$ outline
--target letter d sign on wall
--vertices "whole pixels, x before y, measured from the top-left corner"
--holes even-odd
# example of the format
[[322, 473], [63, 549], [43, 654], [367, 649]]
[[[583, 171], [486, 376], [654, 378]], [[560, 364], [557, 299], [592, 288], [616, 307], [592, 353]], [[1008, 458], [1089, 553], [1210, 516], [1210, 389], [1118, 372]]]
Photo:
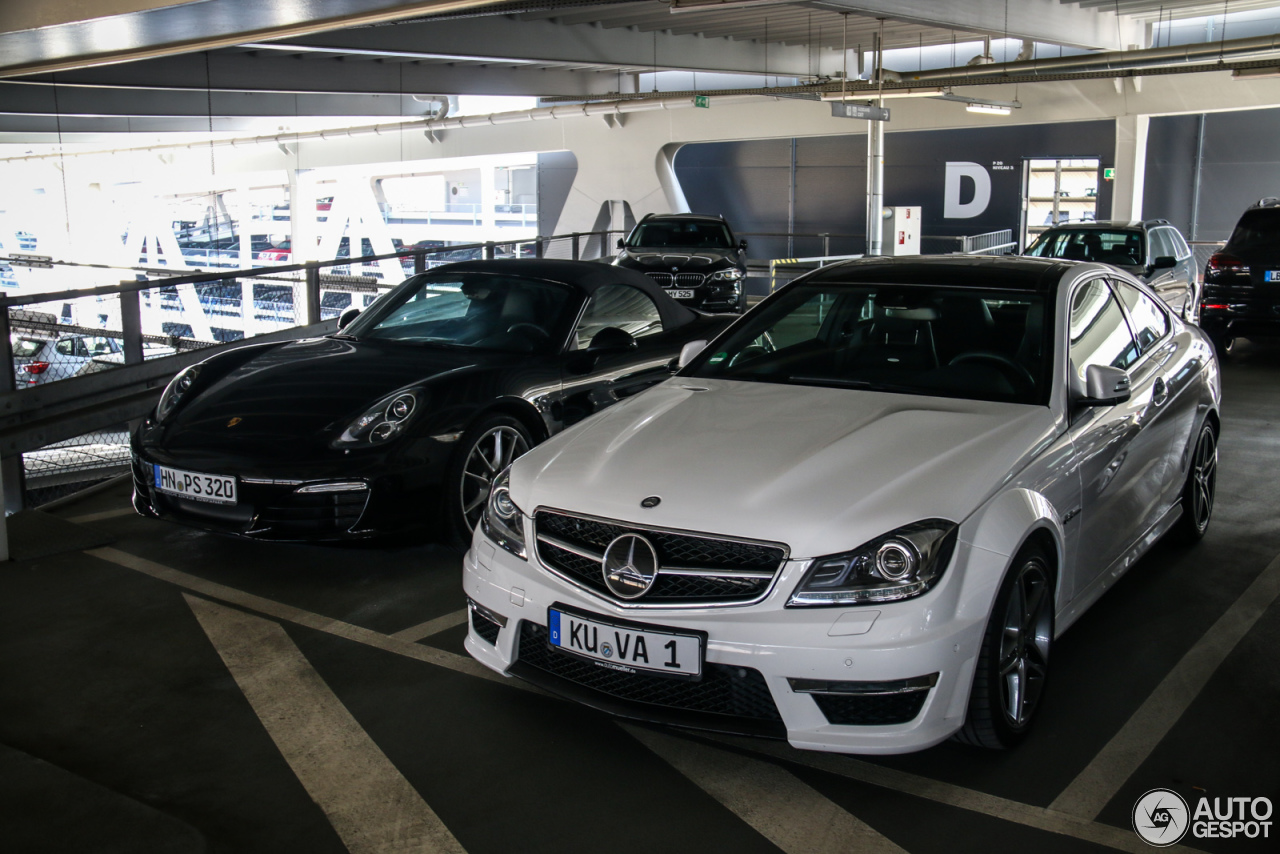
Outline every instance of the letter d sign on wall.
[[[982, 165], [972, 162], [947, 162], [945, 166], [944, 217], [948, 219], [971, 218], [981, 215], [988, 207], [991, 195], [991, 181], [989, 173]], [[968, 193], [965, 178], [972, 182], [972, 197], [967, 201], [961, 201]]]

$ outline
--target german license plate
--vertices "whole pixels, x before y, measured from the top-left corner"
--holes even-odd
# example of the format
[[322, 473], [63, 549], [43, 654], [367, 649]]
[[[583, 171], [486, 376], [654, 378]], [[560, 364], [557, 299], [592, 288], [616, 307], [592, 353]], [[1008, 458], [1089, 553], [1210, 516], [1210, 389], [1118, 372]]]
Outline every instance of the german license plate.
[[603, 667], [629, 673], [642, 672], [691, 679], [701, 678], [706, 633], [684, 633], [661, 627], [635, 623], [621, 623], [565, 610], [557, 605], [548, 609], [549, 643], [561, 650], [590, 660]]
[[156, 464], [154, 468], [154, 483], [157, 490], [164, 493], [204, 502], [229, 505], [237, 504], [237, 485], [235, 477], [209, 474], [174, 469]]
[[1264, 281], [1269, 282], [1280, 282], [1280, 270], [1269, 270], [1264, 272]]
[[691, 299], [695, 296], [693, 290], [680, 289], [678, 290], [667, 290], [668, 295], [675, 299]]

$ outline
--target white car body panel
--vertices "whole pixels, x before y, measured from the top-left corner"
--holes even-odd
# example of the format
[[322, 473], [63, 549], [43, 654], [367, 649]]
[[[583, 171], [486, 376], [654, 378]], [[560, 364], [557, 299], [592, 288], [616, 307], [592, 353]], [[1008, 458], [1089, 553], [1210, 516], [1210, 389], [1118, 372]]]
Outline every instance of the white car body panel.
[[[964, 722], [978, 653], [998, 589], [1014, 555], [1033, 537], [1049, 551], [1056, 569], [1056, 633], [1061, 633], [1175, 521], [1196, 433], [1221, 400], [1216, 363], [1205, 335], [1172, 316], [1167, 348], [1146, 354], [1131, 370], [1134, 393], [1127, 405], [1069, 409], [1070, 370], [1064, 348], [1055, 346], [1049, 406], [677, 376], [604, 412], [533, 449], [511, 469], [510, 496], [523, 511], [527, 561], [495, 545], [478, 528], [464, 566], [464, 590], [471, 601], [509, 621], [493, 645], [471, 631], [465, 646], [482, 663], [505, 674], [515, 658], [519, 620], [547, 625], [547, 608], [557, 603], [609, 618], [708, 633], [707, 663], [753, 668], [763, 673], [793, 746], [838, 752], [897, 753], [926, 748], [951, 736]], [[543, 508], [639, 526], [786, 544], [789, 556], [764, 600], [748, 604], [667, 607], [619, 602], [563, 578], [539, 564], [532, 516]], [[847, 552], [907, 524], [941, 518], [959, 525], [955, 551], [944, 574], [928, 592], [903, 601], [836, 607], [785, 607], [815, 557]], [[879, 726], [831, 725], [809, 694], [794, 691], [789, 679], [871, 682], [912, 679], [937, 673], [939, 678], [918, 715], [908, 723]], [[1075, 284], [1102, 274], [1130, 282], [1110, 268], [1076, 264], [1062, 277], [1054, 309], [1056, 342], [1065, 337], [1068, 299]], [[1119, 543], [1113, 554], [1090, 548], [1094, 538]], [[1169, 400], [1155, 403], [1155, 379], [1166, 382]], [[646, 509], [639, 502], [652, 495], [662, 500]]]

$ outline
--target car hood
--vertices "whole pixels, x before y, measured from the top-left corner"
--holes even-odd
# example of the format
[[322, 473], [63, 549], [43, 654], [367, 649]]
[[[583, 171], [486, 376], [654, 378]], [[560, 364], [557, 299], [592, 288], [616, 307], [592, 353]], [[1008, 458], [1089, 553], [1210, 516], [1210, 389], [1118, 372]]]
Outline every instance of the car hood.
[[738, 264], [738, 249], [684, 248], [680, 249], [636, 247], [623, 250], [618, 259], [619, 265], [642, 271], [661, 271], [670, 272], [674, 269], [691, 272], [710, 271]]
[[290, 458], [311, 454], [317, 447], [326, 447], [334, 434], [382, 397], [408, 385], [439, 380], [446, 375], [470, 372], [518, 357], [482, 351], [445, 349], [429, 346], [324, 338], [297, 341], [265, 350], [207, 386], [201, 384], [194, 398], [180, 406], [165, 431], [164, 446], [170, 450], [265, 452]]
[[[512, 470], [512, 497], [527, 512], [546, 507], [635, 523], [785, 543], [795, 558], [843, 552], [905, 524], [929, 518], [963, 521], [1057, 432], [1054, 416], [1046, 407], [849, 390], [675, 378], [632, 400], [619, 404], [528, 453]], [[662, 499], [657, 508], [641, 509], [640, 502], [651, 495]]]

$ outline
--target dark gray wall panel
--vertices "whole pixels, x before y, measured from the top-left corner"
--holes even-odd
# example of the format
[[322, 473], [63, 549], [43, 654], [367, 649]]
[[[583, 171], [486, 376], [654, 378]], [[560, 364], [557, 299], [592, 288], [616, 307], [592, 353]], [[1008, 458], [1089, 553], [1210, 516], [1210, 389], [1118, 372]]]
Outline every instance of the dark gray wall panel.
[[[963, 235], [1019, 227], [1024, 158], [1098, 157], [1103, 168], [1113, 165], [1115, 134], [1111, 120], [1057, 124], [887, 133], [885, 148], [885, 205], [922, 205], [925, 235]], [[791, 172], [789, 140], [686, 144], [676, 156], [675, 171], [692, 209], [726, 215], [738, 231], [787, 232]], [[865, 232], [866, 142], [865, 134], [797, 139], [795, 233], [820, 232], [860, 235]], [[967, 219], [944, 219], [944, 188], [947, 161], [975, 162], [987, 169], [991, 179], [991, 202], [983, 214]], [[752, 257], [786, 257], [785, 240], [753, 241]], [[1111, 184], [1099, 182], [1099, 210], [1105, 217], [1111, 208]], [[795, 241], [794, 254], [800, 256], [820, 253], [818, 241]], [[862, 251], [861, 239], [831, 245], [832, 254]]]
[[1143, 216], [1149, 218], [1166, 218], [1188, 238], [1192, 240], [1191, 231], [1194, 167], [1199, 117], [1194, 115], [1153, 117], [1149, 123], [1143, 201]]
[[553, 236], [579, 167], [574, 153], [566, 151], [538, 153], [537, 161], [538, 234], [545, 236]]
[[1244, 208], [1265, 196], [1280, 196], [1280, 109], [1258, 110], [1209, 114], [1206, 120], [1200, 200], [1199, 238], [1205, 240], [1226, 240]]

